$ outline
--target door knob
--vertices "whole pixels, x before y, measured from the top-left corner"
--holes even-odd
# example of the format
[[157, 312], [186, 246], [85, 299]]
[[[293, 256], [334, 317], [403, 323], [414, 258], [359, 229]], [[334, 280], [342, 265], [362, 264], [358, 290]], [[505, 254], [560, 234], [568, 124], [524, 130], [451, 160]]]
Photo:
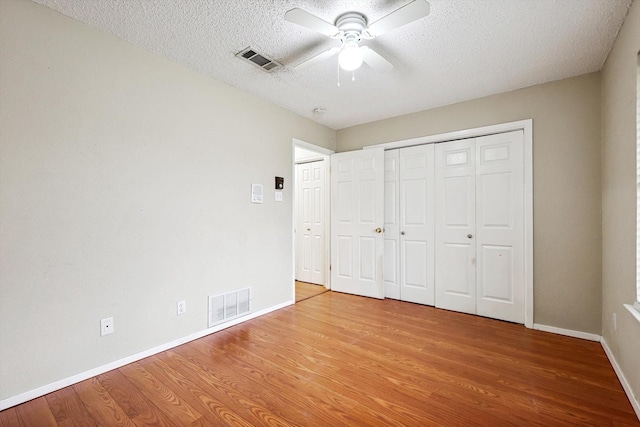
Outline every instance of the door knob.
[[467, 236], [470, 240], [473, 236], [472, 234], [468, 234]]
[[403, 231], [402, 230], [400, 234], [402, 235], [405, 235], [405, 232]]
[[379, 227], [375, 229], [375, 232], [379, 234], [382, 233], [383, 229], [382, 231], [382, 228]]
[[310, 228], [307, 228], [307, 231], [310, 231]]

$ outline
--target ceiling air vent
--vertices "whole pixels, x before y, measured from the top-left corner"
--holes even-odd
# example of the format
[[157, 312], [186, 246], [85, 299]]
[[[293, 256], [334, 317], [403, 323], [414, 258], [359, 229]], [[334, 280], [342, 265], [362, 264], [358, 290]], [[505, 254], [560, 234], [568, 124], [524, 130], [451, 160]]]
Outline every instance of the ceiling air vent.
[[254, 50], [249, 47], [235, 55], [239, 58], [249, 62], [268, 72], [274, 71], [273, 70], [282, 66], [281, 64], [263, 55], [258, 53]]

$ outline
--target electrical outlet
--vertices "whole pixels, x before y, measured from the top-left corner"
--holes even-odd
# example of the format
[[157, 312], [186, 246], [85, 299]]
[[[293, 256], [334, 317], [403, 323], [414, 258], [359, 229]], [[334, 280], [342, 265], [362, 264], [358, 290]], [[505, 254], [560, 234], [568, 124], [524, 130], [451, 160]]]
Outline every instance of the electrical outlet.
[[108, 317], [110, 318], [101, 319], [101, 336], [107, 335], [113, 333], [114, 329], [114, 322], [113, 317]]
[[184, 300], [177, 302], [177, 315], [182, 315], [186, 313], [186, 301]]
[[617, 331], [617, 317], [616, 313], [613, 313], [612, 317], [613, 323], [614, 332], [615, 331]]

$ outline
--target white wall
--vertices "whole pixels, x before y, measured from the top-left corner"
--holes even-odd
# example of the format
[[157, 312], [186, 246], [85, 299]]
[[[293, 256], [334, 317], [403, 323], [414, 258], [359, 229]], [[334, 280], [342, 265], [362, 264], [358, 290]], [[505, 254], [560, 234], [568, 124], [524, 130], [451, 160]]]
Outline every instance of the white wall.
[[[335, 132], [298, 116], [26, 0], [0, 0], [0, 401], [207, 328], [207, 295], [252, 285], [254, 312], [292, 300], [292, 185], [285, 186], [285, 202], [274, 203], [274, 176], [285, 176], [285, 183], [292, 183], [292, 137], [334, 150]], [[265, 184], [265, 204], [250, 205], [250, 184]], [[109, 316], [115, 318], [115, 334], [99, 337], [99, 319]], [[176, 300], [187, 301], [187, 315], [176, 317]]]
[[[636, 103], [637, 54], [640, 49], [640, 2], [634, 1], [623, 26], [602, 71], [602, 93], [603, 175], [602, 194], [603, 216], [603, 283], [602, 336], [616, 359], [636, 399], [636, 412], [640, 415], [640, 328], [640, 324], [622, 304], [632, 304], [636, 296]], [[613, 322], [614, 313], [617, 318], [615, 329]]]

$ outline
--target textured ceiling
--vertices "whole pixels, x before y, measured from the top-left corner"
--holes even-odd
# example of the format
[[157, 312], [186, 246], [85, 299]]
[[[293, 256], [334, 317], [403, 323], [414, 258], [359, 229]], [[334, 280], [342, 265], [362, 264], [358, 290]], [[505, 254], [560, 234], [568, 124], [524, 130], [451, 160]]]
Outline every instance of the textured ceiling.
[[[339, 88], [337, 56], [302, 71], [292, 67], [340, 42], [283, 20], [285, 12], [297, 6], [331, 23], [344, 11], [360, 11], [373, 23], [411, 0], [34, 0], [60, 12], [233, 86], [239, 88], [334, 129], [342, 128], [600, 70], [627, 12], [631, 0], [429, 0], [432, 12], [426, 17], [363, 43], [372, 47], [396, 67], [389, 73], [376, 73], [365, 64], [355, 72], [355, 81], [351, 81], [351, 73], [341, 72]], [[285, 65], [270, 74], [236, 58], [235, 54], [248, 46]], [[326, 114], [313, 113], [315, 107], [325, 107]]]

